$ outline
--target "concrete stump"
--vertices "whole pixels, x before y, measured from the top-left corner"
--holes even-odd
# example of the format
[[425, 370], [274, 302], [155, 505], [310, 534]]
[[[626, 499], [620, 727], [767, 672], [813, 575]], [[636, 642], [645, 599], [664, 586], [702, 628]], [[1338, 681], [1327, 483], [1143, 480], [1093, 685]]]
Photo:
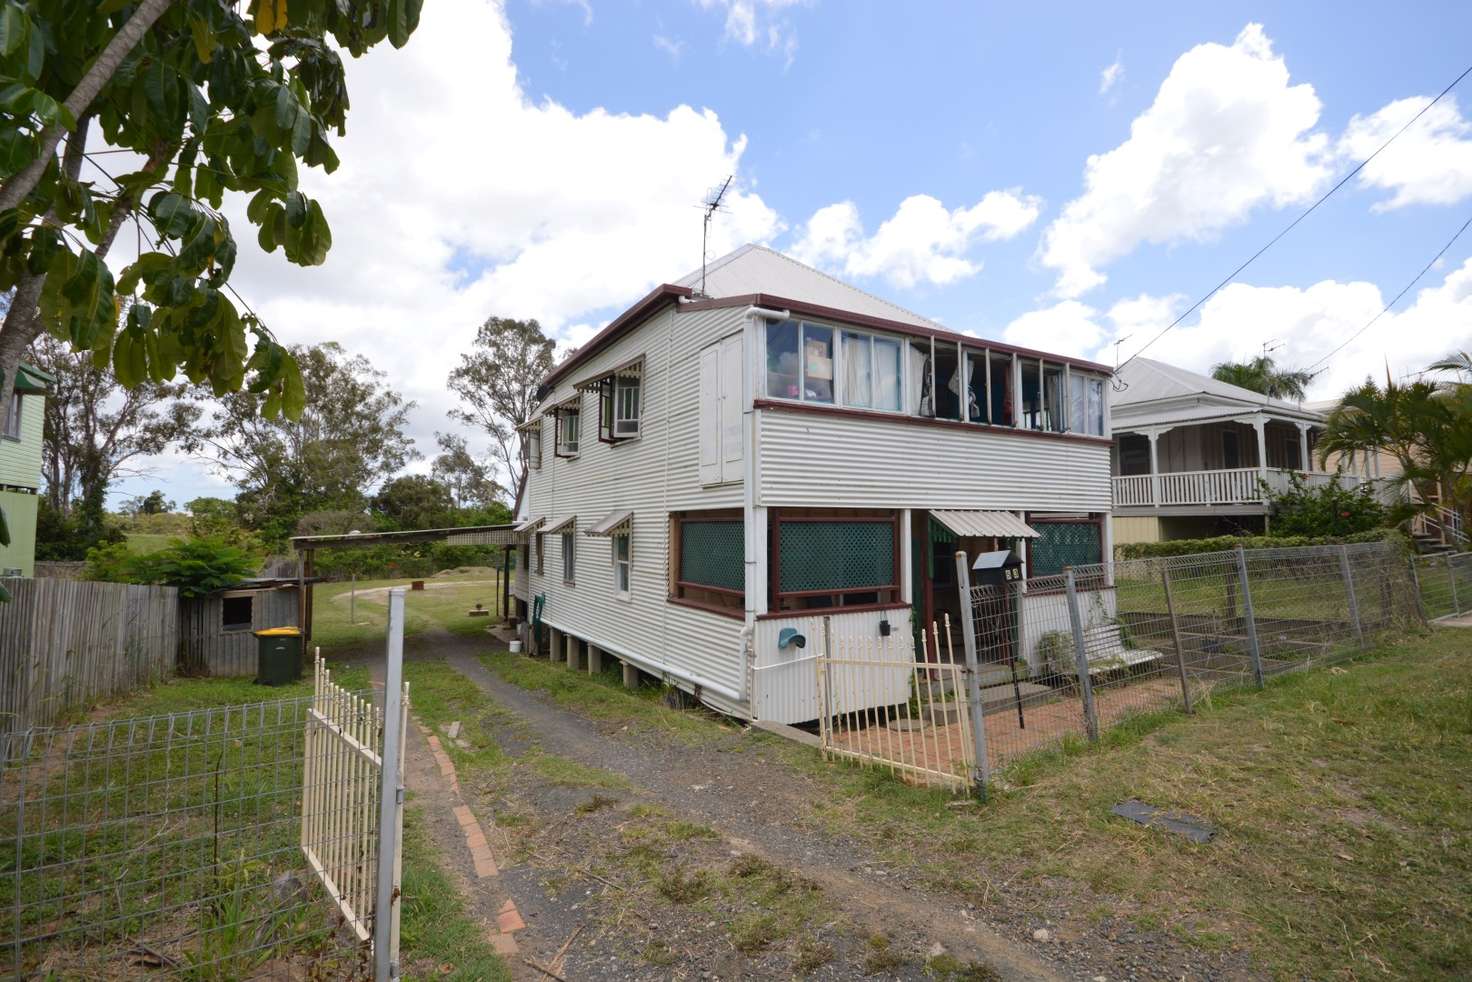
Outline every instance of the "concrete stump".
[[633, 689], [638, 688], [639, 682], [639, 671], [637, 667], [630, 662], [626, 661], [622, 663], [623, 679], [623, 683], [626, 688]]
[[581, 642], [573, 635], [565, 634], [565, 650], [566, 664], [569, 669], [577, 670], [582, 667], [581, 648]]
[[563, 633], [554, 628], [548, 627], [548, 659], [554, 663], [561, 662], [564, 657]]
[[588, 674], [593, 675], [599, 674], [602, 670], [603, 658], [603, 654], [602, 650], [590, 642], [587, 647], [587, 668]]

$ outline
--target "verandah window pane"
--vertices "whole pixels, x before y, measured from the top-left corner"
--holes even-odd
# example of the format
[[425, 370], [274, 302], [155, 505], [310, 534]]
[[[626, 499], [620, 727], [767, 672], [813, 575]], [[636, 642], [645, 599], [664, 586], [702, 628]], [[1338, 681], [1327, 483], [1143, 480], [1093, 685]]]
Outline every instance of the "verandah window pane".
[[767, 369], [766, 393], [770, 398], [800, 399], [800, 365], [798, 356], [799, 332], [797, 322], [783, 321], [768, 324], [766, 349]]
[[744, 526], [741, 520], [716, 520], [712, 521], [683, 521], [680, 525], [680, 561], [679, 580], [689, 583], [733, 591], [744, 591]]
[[874, 338], [873, 346], [874, 408], [898, 412], [901, 408], [901, 381], [902, 375], [901, 346], [898, 341], [879, 338]]
[[1077, 373], [1072, 373], [1068, 376], [1069, 382], [1068, 419], [1069, 417], [1068, 430], [1075, 433], [1087, 433], [1087, 416], [1086, 377]]
[[850, 591], [891, 585], [897, 582], [894, 566], [894, 523], [884, 521], [784, 521], [780, 523], [778, 593], [818, 591]]
[[873, 370], [870, 336], [844, 331], [842, 338], [841, 356], [844, 366], [844, 404], [860, 408], [870, 408], [874, 404], [872, 396]]
[[830, 403], [834, 401], [834, 372], [833, 329], [804, 322], [802, 326], [803, 362], [803, 400]]

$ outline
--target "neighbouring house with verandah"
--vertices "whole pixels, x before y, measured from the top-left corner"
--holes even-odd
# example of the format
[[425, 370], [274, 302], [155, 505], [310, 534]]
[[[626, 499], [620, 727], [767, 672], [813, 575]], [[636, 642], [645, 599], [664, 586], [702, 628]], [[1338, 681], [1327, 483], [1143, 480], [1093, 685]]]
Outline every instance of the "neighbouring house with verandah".
[[[903, 657], [912, 658], [915, 627], [958, 615], [954, 553], [1016, 549], [1032, 576], [1099, 561], [1110, 551], [1110, 372], [1104, 365], [965, 336], [764, 247], [745, 246], [700, 273], [656, 288], [555, 369], [524, 432], [529, 476], [516, 515], [521, 546], [513, 588], [518, 614], [547, 631], [545, 645], [599, 661], [607, 655], [682, 688], [723, 712], [794, 723], [817, 717], [811, 652], [826, 617], [831, 631], [849, 636], [906, 639]], [[1025, 602], [1021, 654], [1031, 659], [1036, 637], [1060, 625], [1035, 623]]]
[[1286, 490], [1294, 473], [1310, 485], [1328, 483], [1337, 473], [1347, 487], [1381, 476], [1369, 468], [1323, 470], [1316, 466], [1318, 440], [1324, 429], [1326, 416], [1302, 405], [1280, 400], [1159, 361], [1137, 356], [1119, 369], [1112, 399], [1114, 532], [1116, 543], [1128, 543], [1234, 534], [1263, 534], [1270, 525], [1268, 490]]

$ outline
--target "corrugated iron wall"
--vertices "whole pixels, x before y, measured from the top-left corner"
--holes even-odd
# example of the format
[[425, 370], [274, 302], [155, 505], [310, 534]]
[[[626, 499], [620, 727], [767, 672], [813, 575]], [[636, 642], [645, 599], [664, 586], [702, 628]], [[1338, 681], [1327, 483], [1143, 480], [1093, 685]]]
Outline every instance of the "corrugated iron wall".
[[180, 674], [199, 676], [246, 676], [256, 674], [257, 641], [252, 632], [273, 627], [298, 626], [297, 588], [293, 586], [253, 591], [252, 620], [249, 628], [227, 631], [223, 630], [223, 597], [220, 593], [198, 598], [180, 600], [178, 654]]

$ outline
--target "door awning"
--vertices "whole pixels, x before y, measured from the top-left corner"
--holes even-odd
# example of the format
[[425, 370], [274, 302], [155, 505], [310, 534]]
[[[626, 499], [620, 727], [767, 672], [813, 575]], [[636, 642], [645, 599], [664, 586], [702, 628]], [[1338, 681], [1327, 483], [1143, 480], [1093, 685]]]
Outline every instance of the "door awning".
[[585, 531], [586, 536], [607, 537], [628, 531], [631, 527], [633, 516], [632, 510], [619, 510], [610, 513]]
[[544, 522], [545, 518], [532, 518], [517, 524], [514, 530], [517, 534], [522, 534], [534, 531], [540, 527]]
[[931, 516], [960, 537], [1035, 538], [1040, 535], [1014, 514], [1002, 511], [962, 510], [936, 510], [930, 512]]
[[546, 534], [553, 534], [570, 532], [574, 530], [576, 521], [576, 516], [568, 516], [545, 530]]

